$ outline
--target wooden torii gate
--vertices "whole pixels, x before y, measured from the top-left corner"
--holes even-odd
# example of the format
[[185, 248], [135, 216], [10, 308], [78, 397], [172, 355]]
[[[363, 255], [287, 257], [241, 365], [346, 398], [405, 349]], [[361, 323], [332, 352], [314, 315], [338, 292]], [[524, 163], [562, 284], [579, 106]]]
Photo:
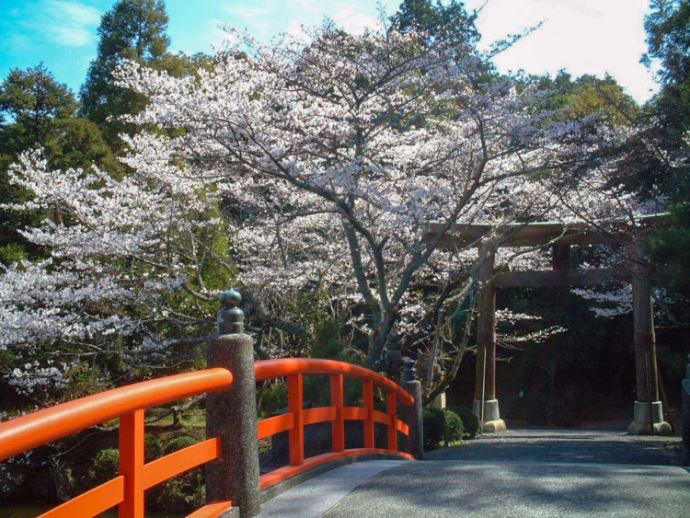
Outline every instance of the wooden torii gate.
[[[638, 234], [632, 235], [618, 222], [608, 222], [594, 227], [586, 222], [513, 224], [502, 227], [498, 236], [491, 225], [471, 224], [456, 224], [440, 239], [439, 248], [450, 250], [464, 248], [478, 244], [478, 276], [481, 285], [478, 299], [477, 332], [478, 347], [473, 407], [482, 420], [484, 432], [500, 432], [506, 430], [505, 422], [501, 419], [496, 391], [495, 366], [496, 362], [495, 297], [497, 288], [594, 285], [613, 280], [632, 282], [633, 293], [634, 339], [636, 373], [636, 400], [634, 404], [634, 418], [627, 430], [632, 434], [666, 434], [671, 432], [671, 426], [664, 420], [662, 404], [659, 396], [652, 300], [649, 276], [643, 257], [641, 244], [644, 230], [664, 220], [664, 214], [642, 218]], [[572, 269], [570, 262], [571, 247], [599, 244], [628, 247], [632, 252], [632, 259], [623, 267], [580, 270]], [[552, 247], [552, 269], [543, 271], [494, 271], [495, 255], [499, 247], [546, 247]], [[430, 223], [424, 239], [430, 241], [437, 239], [444, 225]]]

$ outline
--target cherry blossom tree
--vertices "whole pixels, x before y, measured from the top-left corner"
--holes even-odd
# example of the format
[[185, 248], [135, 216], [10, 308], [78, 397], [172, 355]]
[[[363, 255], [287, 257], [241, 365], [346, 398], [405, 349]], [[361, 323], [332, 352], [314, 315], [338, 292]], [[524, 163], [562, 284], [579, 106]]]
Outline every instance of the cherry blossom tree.
[[[597, 218], [628, 209], [616, 194], [615, 169], [606, 159], [606, 145], [625, 136], [602, 133], [593, 117], [573, 122], [541, 108], [545, 93], [510, 78], [489, 76], [476, 52], [441, 40], [430, 43], [422, 34], [385, 31], [352, 36], [328, 25], [312, 32], [309, 41], [282, 39], [266, 46], [235, 32], [234, 42], [196, 75], [179, 78], [130, 63], [118, 70], [119, 84], [151, 99], [146, 109], [128, 120], [142, 126], [141, 134], [127, 138], [129, 153], [121, 159], [133, 172], [119, 181], [98, 169], [53, 171], [39, 152], [27, 152], [13, 168], [13, 182], [35, 193], [34, 200], [14, 206], [15, 211], [58, 207], [61, 217], [24, 230], [24, 238], [48, 251], [44, 262], [9, 264], [0, 277], [1, 341], [6, 381], [30, 391], [40, 384], [60, 388], [72, 373], [97, 360], [102, 373], [116, 368], [122, 377], [146, 369], [191, 365], [209, 331], [216, 292], [236, 276], [254, 308], [248, 319], [298, 335], [285, 312], [291, 301], [310, 293], [346, 322], [352, 333], [366, 336], [365, 359], [368, 366], [395, 371], [401, 351], [427, 350], [433, 370], [436, 355], [446, 357], [444, 369], [454, 372], [467, 346], [477, 279], [476, 242], [448, 252], [440, 247], [453, 223], [492, 223], [499, 237], [506, 224], [547, 219]], [[506, 253], [497, 259], [518, 268], [544, 261], [539, 250]], [[267, 341], [262, 353], [276, 357], [286, 353], [283, 343]], [[435, 239], [423, 239], [430, 221], [441, 223]]]
[[[50, 252], [44, 260], [32, 263], [25, 261], [4, 267], [0, 278], [1, 338], [5, 380], [23, 394], [35, 394], [37, 388], [65, 388], [67, 378], [88, 371], [108, 377], [145, 375], [152, 368], [167, 368], [196, 362], [190, 345], [203, 340], [198, 331], [209, 330], [210, 298], [202, 272], [207, 254], [213, 254], [218, 235], [223, 229], [222, 221], [213, 215], [212, 198], [203, 196], [204, 178], [188, 178], [156, 136], [146, 135], [130, 139], [131, 155], [122, 158], [135, 172], [118, 181], [100, 169], [53, 171], [40, 151], [26, 152], [11, 169], [11, 181], [35, 194], [31, 201], [12, 205], [11, 209], [22, 211], [53, 209], [59, 218], [43, 220], [38, 226], [20, 231], [27, 241]], [[216, 266], [224, 264], [221, 255], [213, 261]], [[176, 292], [192, 296], [184, 300]], [[209, 306], [205, 313], [199, 305]]]
[[[510, 222], [544, 218], [575, 187], [596, 156], [600, 145], [594, 137], [583, 137], [582, 126], [592, 121], [565, 121], [537, 108], [543, 95], [531, 87], [520, 88], [508, 78], [487, 78], [481, 61], [469, 47], [460, 52], [442, 41], [429, 45], [419, 33], [370, 32], [354, 37], [328, 25], [311, 34], [310, 42], [283, 39], [268, 47], [234, 32], [235, 43], [217, 56], [214, 69], [193, 78], [178, 79], [131, 64], [121, 71], [121, 84], [148, 96], [152, 102], [135, 120], [141, 124], [185, 130], [168, 144], [185, 151], [190, 172], [215, 174], [231, 210], [232, 243], [242, 283], [263, 298], [288, 289], [320, 288], [360, 305], [360, 329], [368, 335], [367, 365], [379, 365], [393, 337], [404, 323], [404, 307], [416, 285], [424, 279], [447, 277], [451, 271], [440, 264], [439, 243], [454, 223], [486, 222], [500, 226]], [[430, 220], [444, 224], [435, 241], [421, 239]], [[564, 216], [576, 217], [568, 207], [560, 209]], [[458, 261], [466, 250], [458, 250]]]

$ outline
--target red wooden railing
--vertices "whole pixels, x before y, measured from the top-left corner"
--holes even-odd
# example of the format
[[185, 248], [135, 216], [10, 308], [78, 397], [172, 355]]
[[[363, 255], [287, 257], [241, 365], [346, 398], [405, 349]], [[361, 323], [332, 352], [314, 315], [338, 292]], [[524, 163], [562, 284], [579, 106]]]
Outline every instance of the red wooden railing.
[[[217, 459], [220, 453], [219, 439], [212, 438], [172, 453], [148, 463], [144, 463], [144, 409], [205, 392], [223, 390], [232, 384], [233, 376], [227, 369], [216, 368], [201, 371], [170, 376], [110, 390], [62, 404], [0, 424], [0, 461], [23, 452], [115, 418], [120, 418], [119, 436], [120, 468], [119, 476], [84, 493], [41, 515], [46, 518], [71, 518], [97, 515], [119, 504], [120, 518], [144, 518], [144, 491], [180, 473]], [[197, 518], [218, 516], [233, 506], [230, 501], [209, 504], [191, 515]]]
[[[414, 404], [414, 398], [397, 384], [385, 377], [367, 369], [347, 363], [330, 360], [289, 358], [285, 359], [259, 361], [255, 362], [255, 376], [257, 381], [286, 377], [288, 384], [288, 411], [284, 414], [261, 420], [258, 424], [258, 438], [262, 439], [285, 431], [289, 432], [289, 448], [290, 464], [261, 476], [260, 487], [265, 489], [296, 475], [323, 464], [358, 455], [385, 455], [411, 459], [412, 455], [398, 450], [398, 431], [409, 436], [409, 426], [397, 418], [397, 402], [407, 405]], [[323, 422], [332, 422], [332, 452], [304, 459], [304, 426]], [[330, 378], [331, 406], [304, 409], [303, 392], [303, 377], [308, 374], [327, 374]], [[363, 407], [345, 407], [344, 402], [344, 377], [359, 379], [363, 385]], [[363, 448], [345, 450], [345, 420], [363, 420]], [[375, 448], [375, 426], [377, 422], [387, 426], [387, 449]], [[376, 385], [386, 392], [387, 412], [374, 410], [374, 389]]]
[[[202, 393], [227, 389], [233, 382], [233, 375], [224, 368], [213, 368], [139, 383], [107, 391], [46, 409], [0, 424], [0, 461], [114, 418], [119, 418], [120, 475], [78, 496], [43, 514], [42, 518], [67, 518], [97, 515], [117, 505], [120, 518], [144, 518], [144, 491], [177, 475], [221, 457], [221, 439], [211, 438], [147, 463], [144, 459], [144, 409]], [[288, 383], [288, 411], [284, 414], [259, 421], [257, 425], [258, 440], [286, 431], [289, 435], [290, 464], [260, 477], [259, 485], [264, 489], [318, 466], [353, 456], [381, 455], [412, 459], [412, 455], [398, 449], [398, 432], [409, 436], [409, 426], [397, 417], [397, 404], [410, 405], [415, 403], [414, 398], [393, 381], [365, 368], [338, 361], [313, 359], [281, 359], [255, 362], [255, 378], [259, 381], [285, 377]], [[332, 452], [305, 459], [304, 426], [324, 422], [332, 423]], [[304, 409], [303, 390], [304, 375], [320, 375], [330, 376], [331, 406]], [[363, 407], [344, 406], [344, 378], [353, 378], [362, 381]], [[345, 449], [345, 420], [360, 420], [363, 424], [363, 448]], [[232, 507], [232, 501], [210, 503], [188, 516], [195, 518], [210, 518], [218, 516]], [[387, 448], [375, 448], [375, 423], [381, 423], [387, 426]], [[387, 412], [377, 411], [374, 404], [375, 386], [386, 392]]]

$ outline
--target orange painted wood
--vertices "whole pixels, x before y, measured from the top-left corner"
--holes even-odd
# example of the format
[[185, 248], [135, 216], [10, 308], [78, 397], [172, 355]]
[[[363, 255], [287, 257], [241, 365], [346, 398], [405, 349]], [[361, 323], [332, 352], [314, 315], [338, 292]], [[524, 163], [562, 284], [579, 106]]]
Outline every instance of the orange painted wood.
[[332, 452], [308, 458], [300, 466], [285, 466], [266, 474], [262, 475], [260, 479], [260, 488], [263, 490], [299, 474], [319, 466], [325, 464], [346, 458], [367, 455], [395, 456], [401, 459], [414, 460], [413, 456], [404, 452], [393, 452], [386, 449], [360, 448], [362, 449], [351, 449], [340, 452]]
[[363, 404], [366, 412], [363, 426], [364, 448], [375, 448], [374, 433], [374, 385], [372, 381], [367, 380], [362, 382], [363, 390]]
[[377, 373], [360, 366], [333, 360], [302, 358], [285, 358], [273, 360], [263, 360], [255, 362], [255, 376], [257, 381], [299, 374], [342, 374], [348, 377], [371, 381], [388, 392], [393, 392], [401, 403], [408, 406], [414, 404], [414, 398], [401, 387], [391, 380]]
[[379, 423], [383, 424], [388, 425], [390, 421], [388, 413], [376, 410], [372, 410], [373, 421]]
[[140, 408], [146, 408], [163, 404], [197, 394], [224, 389], [232, 384], [232, 374], [225, 369], [216, 368], [195, 372], [180, 374], [134, 384], [106, 391], [32, 413], [0, 424], [0, 461], [4, 459], [61, 438], [81, 431], [87, 428], [118, 417]]
[[397, 442], [398, 434], [396, 425], [397, 411], [397, 402], [394, 394], [388, 392], [387, 397], [387, 415], [388, 419], [387, 428], [387, 441], [388, 449], [395, 451], [398, 449], [398, 440]]
[[177, 475], [206, 463], [217, 459], [220, 455], [220, 438], [212, 438], [179, 450], [144, 465], [142, 469], [142, 486], [146, 489], [150, 488], [164, 481]]
[[334, 374], [330, 376], [331, 392], [331, 405], [335, 408], [336, 414], [332, 424], [332, 448], [334, 452], [342, 452], [345, 448], [345, 444], [344, 403], [344, 378], [343, 374]]
[[229, 501], [214, 502], [206, 505], [189, 514], [186, 518], [216, 518], [232, 508], [232, 501], [228, 500]]
[[343, 411], [344, 419], [349, 420], [366, 420], [366, 409], [361, 407], [344, 407]]
[[294, 466], [303, 464], [304, 460], [304, 435], [303, 402], [303, 377], [301, 373], [288, 376], [288, 408], [294, 418], [294, 425], [289, 432], [289, 440], [290, 464]]
[[264, 419], [257, 423], [257, 434], [259, 440], [291, 429], [294, 425], [294, 418], [293, 413], [289, 412], [284, 414]]
[[122, 502], [124, 498], [124, 477], [119, 476], [86, 492], [40, 515], [39, 518], [73, 518], [77, 516], [96, 516]]
[[140, 409], [124, 415], [120, 418], [119, 437], [120, 465], [120, 473], [124, 478], [124, 498], [119, 507], [119, 518], [144, 518], [144, 491], [143, 476], [145, 435], [144, 410]]
[[407, 436], [409, 436], [409, 426], [403, 421], [397, 418], [396, 422], [396, 426], [397, 430]]
[[332, 421], [336, 418], [336, 409], [333, 407], [318, 407], [316, 408], [305, 409], [303, 412], [303, 419], [304, 425], [316, 424], [316, 423]]

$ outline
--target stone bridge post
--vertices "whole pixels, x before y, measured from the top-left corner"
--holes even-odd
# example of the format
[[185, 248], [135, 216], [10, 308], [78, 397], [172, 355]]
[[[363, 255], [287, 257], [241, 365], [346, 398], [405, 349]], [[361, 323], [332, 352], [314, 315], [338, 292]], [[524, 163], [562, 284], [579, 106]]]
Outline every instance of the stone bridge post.
[[422, 389], [421, 382], [414, 379], [414, 367], [415, 361], [409, 358], [404, 358], [404, 366], [401, 384], [402, 388], [412, 395], [415, 399], [415, 403], [410, 406], [403, 407], [403, 418], [410, 428], [407, 444], [408, 451], [417, 459], [422, 459], [424, 451], [423, 428]]
[[232, 372], [235, 381], [227, 391], [208, 393], [206, 407], [207, 420], [206, 429], [207, 437], [219, 437], [221, 441], [221, 455], [217, 461], [207, 464], [206, 473], [206, 498], [208, 503], [220, 500], [232, 500], [234, 506], [239, 506], [240, 518], [247, 518], [257, 515], [260, 509], [259, 464], [257, 441], [257, 415], [253, 344], [251, 338], [244, 333], [244, 314], [238, 306], [242, 296], [233, 289], [221, 293], [220, 300], [222, 307], [218, 314], [218, 335], [212, 341], [207, 351], [207, 367], [222, 367]]

